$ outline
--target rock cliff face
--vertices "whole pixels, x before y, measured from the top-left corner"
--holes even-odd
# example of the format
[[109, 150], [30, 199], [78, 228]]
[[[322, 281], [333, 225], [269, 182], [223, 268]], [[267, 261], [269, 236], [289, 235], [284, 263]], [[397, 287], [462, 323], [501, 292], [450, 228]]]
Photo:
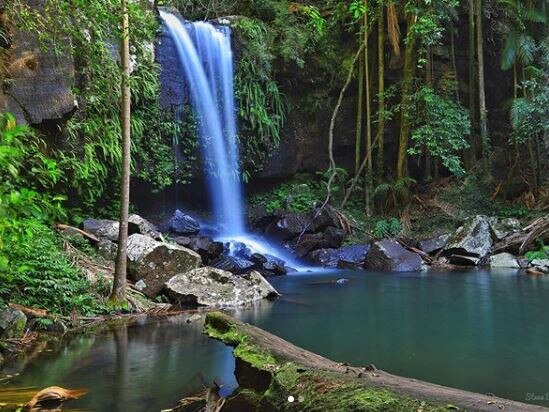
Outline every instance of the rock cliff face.
[[[47, 122], [60, 120], [72, 114], [77, 108], [76, 99], [71, 90], [74, 83], [74, 74], [75, 70], [73, 58], [65, 55], [57, 56], [52, 47], [39, 44], [38, 37], [33, 33], [19, 29], [16, 24], [4, 22], [4, 31], [8, 34], [9, 44], [5, 44], [3, 59], [6, 75], [11, 81], [4, 83], [3, 88], [0, 92], [0, 110], [12, 112], [20, 123], [25, 124], [41, 125]], [[24, 2], [34, 9], [41, 9], [47, 0], [28, 0]]]

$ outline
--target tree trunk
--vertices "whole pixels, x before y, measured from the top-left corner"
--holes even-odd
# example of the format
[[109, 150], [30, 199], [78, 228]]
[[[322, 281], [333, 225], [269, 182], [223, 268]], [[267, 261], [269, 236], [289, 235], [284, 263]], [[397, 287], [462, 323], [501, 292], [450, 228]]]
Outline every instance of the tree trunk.
[[377, 149], [377, 178], [379, 182], [383, 179], [384, 169], [384, 143], [385, 121], [385, 84], [384, 77], [385, 73], [384, 60], [384, 9], [382, 5], [382, 7], [378, 22], [378, 126], [376, 139], [378, 140]]
[[482, 149], [482, 154], [485, 162], [489, 165], [490, 150], [490, 146], [488, 138], [487, 110], [486, 103], [484, 69], [483, 42], [483, 30], [482, 26], [483, 10], [482, 0], [477, 0], [477, 19], [476, 23], [477, 37], [477, 58], [478, 62], [479, 102], [480, 130], [480, 134]]
[[408, 20], [408, 32], [404, 59], [403, 80], [401, 102], [401, 113], [400, 128], [399, 145], [397, 163], [397, 179], [401, 179], [407, 175], [407, 164], [406, 166], [408, 144], [410, 129], [409, 107], [411, 102], [412, 85], [416, 63], [415, 58], [416, 54], [415, 50], [417, 38], [415, 34], [410, 32], [410, 28], [417, 18], [417, 15], [411, 15]]
[[[423, 150], [425, 154], [425, 169], [424, 178], [427, 182], [431, 181], [433, 176], [432, 173], [432, 168], [433, 160], [436, 162], [436, 159], [433, 159], [429, 150], [426, 144], [424, 144]], [[427, 52], [426, 75], [426, 86], [432, 89], [433, 87], [432, 62], [432, 55], [430, 49]]]
[[130, 180], [130, 163], [131, 137], [130, 130], [131, 98], [129, 80], [130, 73], [129, 64], [130, 57], [129, 46], [129, 29], [128, 0], [121, 0], [122, 12], [122, 31], [121, 48], [120, 52], [121, 56], [122, 75], [121, 86], [121, 115], [122, 137], [122, 156], [121, 196], [120, 199], [121, 203], [119, 225], [118, 249], [117, 254], [112, 292], [109, 300], [112, 305], [116, 307], [122, 307], [126, 305], [126, 289], [127, 255], [128, 224]]
[[371, 116], [370, 79], [369, 56], [369, 48], [368, 44], [369, 30], [368, 14], [369, 10], [368, 1], [365, 1], [366, 11], [364, 15], [364, 45], [365, 43], [364, 56], [365, 84], [366, 114], [366, 155], [368, 159], [367, 164], [367, 169], [365, 179], [365, 207], [366, 213], [369, 217], [371, 215], [370, 204], [370, 195], [372, 183], [372, 152], [371, 148], [372, 144], [371, 127]]
[[470, 147], [466, 156], [468, 169], [472, 168], [476, 159], [476, 150], [477, 144], [475, 136], [475, 122], [476, 118], [475, 103], [475, 23], [474, 0], [469, 0], [468, 4], [469, 32], [468, 63], [469, 67], [468, 84], [469, 106], [469, 111], [471, 123], [471, 128]]
[[363, 111], [363, 101], [364, 77], [362, 56], [359, 63], [358, 72], [358, 92], [357, 115], [356, 129], [355, 148], [355, 174], [357, 173], [359, 168], [362, 157], [361, 149], [362, 133]]

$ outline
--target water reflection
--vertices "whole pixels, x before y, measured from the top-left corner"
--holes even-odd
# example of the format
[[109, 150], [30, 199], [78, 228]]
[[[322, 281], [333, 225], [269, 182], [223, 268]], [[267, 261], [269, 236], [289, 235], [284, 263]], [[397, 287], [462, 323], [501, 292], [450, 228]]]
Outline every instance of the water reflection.
[[[252, 308], [234, 310], [233, 314], [245, 321], [257, 325], [298, 345], [338, 361], [360, 365], [373, 364], [390, 372], [459, 388], [525, 401], [528, 393], [546, 393], [549, 389], [549, 353], [546, 348], [549, 341], [549, 279], [518, 275], [514, 272], [477, 272], [396, 275], [356, 272], [343, 274], [351, 281], [341, 285], [335, 283], [342, 273], [288, 276], [272, 279], [274, 286], [284, 295], [275, 302], [262, 302]], [[23, 372], [6, 389], [29, 387], [39, 389], [52, 385], [90, 389], [87, 396], [70, 404], [67, 410], [120, 411], [156, 411], [172, 406], [183, 396], [196, 393], [215, 380], [228, 392], [235, 387], [233, 359], [229, 348], [202, 335], [202, 324], [187, 324], [184, 317], [173, 317], [157, 322], [143, 320], [101, 336], [82, 336], [64, 345], [58, 353], [43, 353], [27, 366], [23, 361], [12, 366], [11, 372]], [[23, 403], [31, 397], [27, 395], [19, 397]], [[543, 406], [549, 406], [549, 401], [538, 400]], [[0, 386], [0, 403], [5, 401]]]
[[[105, 335], [81, 337], [68, 343], [55, 353], [44, 353], [22, 371], [22, 375], [13, 380], [6, 389], [28, 387], [36, 390], [53, 385], [71, 388], [81, 387], [89, 390], [88, 394], [79, 400], [68, 403], [63, 410], [72, 411], [80, 410], [121, 412], [130, 411], [157, 411], [174, 405], [181, 397], [198, 392], [215, 380], [229, 392], [237, 386], [233, 373], [235, 364], [229, 347], [204, 337], [201, 323], [187, 324], [185, 316], [168, 318], [158, 322], [143, 320], [126, 327], [117, 328]], [[28, 391], [21, 393], [17, 399], [4, 399], [0, 388], [0, 402], [16, 403], [29, 401]]]

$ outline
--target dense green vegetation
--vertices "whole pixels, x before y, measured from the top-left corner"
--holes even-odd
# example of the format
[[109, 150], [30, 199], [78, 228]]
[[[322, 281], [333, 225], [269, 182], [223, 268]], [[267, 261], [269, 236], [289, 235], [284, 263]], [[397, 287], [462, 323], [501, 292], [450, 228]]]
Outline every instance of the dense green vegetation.
[[[549, 131], [549, 49], [546, 1], [478, 0], [365, 1], [317, 0], [306, 3], [285, 0], [205, 1], [159, 1], [160, 5], [176, 6], [187, 19], [231, 17], [235, 44], [235, 80], [244, 181], [253, 182], [272, 156], [285, 150], [293, 136], [314, 141], [318, 170], [295, 175], [268, 192], [253, 195], [249, 203], [265, 205], [268, 211], [306, 212], [323, 200], [343, 209], [357, 229], [348, 242], [400, 234], [419, 237], [454, 228], [465, 218], [476, 213], [527, 220], [538, 215], [547, 207], [547, 151], [543, 139]], [[71, 55], [75, 64], [74, 89], [79, 109], [54, 127], [18, 127], [10, 114], [3, 114], [0, 159], [0, 267], [4, 278], [2, 298], [22, 297], [20, 279], [33, 279], [43, 263], [28, 261], [29, 238], [38, 236], [50, 245], [52, 255], [43, 258], [62, 261], [60, 243], [50, 236], [53, 222], [79, 223], [86, 215], [117, 217], [121, 163], [119, 106], [121, 78], [116, 46], [120, 38], [119, 1], [47, 1], [43, 9], [31, 8], [25, 0], [9, 0], [2, 16], [0, 43], [9, 42], [9, 24], [36, 34], [43, 50], [54, 51], [58, 58]], [[177, 114], [159, 109], [159, 68], [152, 51], [160, 26], [154, 9], [144, 2], [130, 3], [133, 181], [158, 191], [175, 183], [189, 183], [199, 176], [204, 165], [198, 162], [197, 127], [190, 107], [179, 108]], [[327, 144], [327, 124], [343, 87], [341, 112], [333, 114], [335, 129], [330, 132], [336, 143], [351, 135], [355, 138], [340, 154]], [[75, 284], [62, 294], [75, 297], [83, 286], [82, 273], [65, 261], [59, 270]], [[173, 146], [181, 150], [183, 161], [174, 159]], [[484, 61], [487, 54], [498, 57], [498, 64]], [[56, 311], [69, 312], [68, 304], [60, 303]], [[75, 305], [88, 313], [88, 301]], [[4, 88], [12, 81], [5, 72]], [[293, 127], [304, 129], [294, 135]]]

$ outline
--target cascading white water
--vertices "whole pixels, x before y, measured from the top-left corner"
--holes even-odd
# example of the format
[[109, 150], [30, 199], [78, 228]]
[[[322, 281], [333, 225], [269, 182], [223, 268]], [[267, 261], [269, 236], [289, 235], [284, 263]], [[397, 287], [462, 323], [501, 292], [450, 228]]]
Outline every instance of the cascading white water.
[[225, 26], [216, 27], [206, 22], [183, 23], [176, 16], [160, 11], [161, 17], [164, 21], [177, 50], [181, 64], [187, 80], [199, 130], [214, 217], [221, 228], [223, 237], [242, 236], [245, 232], [241, 185], [239, 181], [238, 145], [236, 139], [236, 127], [233, 77], [233, 58], [229, 28]]
[[175, 15], [161, 11], [160, 15], [175, 45], [181, 65], [188, 83], [192, 102], [199, 130], [214, 217], [221, 228], [221, 236], [219, 240], [233, 242], [242, 242], [255, 252], [280, 258], [295, 269], [306, 269], [290, 253], [247, 233], [244, 224], [244, 212], [240, 179], [239, 156], [238, 144], [236, 136], [236, 113], [234, 99], [234, 78], [230, 28], [222, 25], [216, 26], [206, 22], [183, 22]]

